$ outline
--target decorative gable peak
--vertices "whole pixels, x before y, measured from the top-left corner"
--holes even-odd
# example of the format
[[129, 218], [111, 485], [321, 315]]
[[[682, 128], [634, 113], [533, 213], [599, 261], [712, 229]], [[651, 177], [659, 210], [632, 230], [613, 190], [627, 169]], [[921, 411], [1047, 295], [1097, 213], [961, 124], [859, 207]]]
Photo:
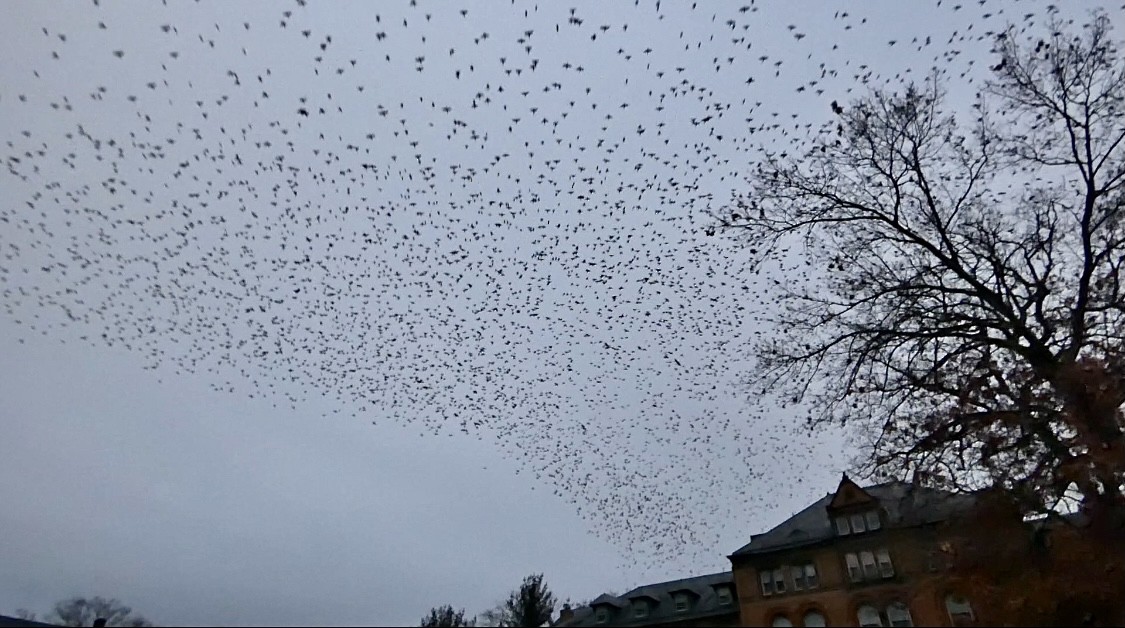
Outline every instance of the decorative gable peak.
[[878, 500], [872, 496], [848, 477], [846, 473], [842, 475], [840, 483], [827, 507], [829, 511], [860, 509], [862, 507], [873, 507], [878, 505]]

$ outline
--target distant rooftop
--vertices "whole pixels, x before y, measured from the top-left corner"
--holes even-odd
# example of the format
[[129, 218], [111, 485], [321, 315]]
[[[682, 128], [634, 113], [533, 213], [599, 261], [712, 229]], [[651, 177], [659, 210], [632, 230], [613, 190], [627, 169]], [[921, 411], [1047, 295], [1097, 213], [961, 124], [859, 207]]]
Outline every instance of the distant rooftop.
[[[589, 606], [574, 609], [574, 617], [559, 626], [597, 626], [595, 607], [606, 606], [610, 614], [606, 625], [651, 624], [737, 613], [738, 609], [732, 571], [718, 573], [640, 586], [618, 596], [604, 594], [593, 600]], [[691, 597], [687, 610], [676, 611], [675, 593], [685, 592]], [[720, 599], [718, 589], [722, 587], [729, 587], [730, 596], [725, 604]], [[635, 608], [641, 604], [646, 604], [647, 613], [642, 619], [635, 616]]]
[[56, 625], [37, 621], [28, 620], [2, 615], [0, 615], [0, 628], [38, 628], [45, 627], [56, 628]]

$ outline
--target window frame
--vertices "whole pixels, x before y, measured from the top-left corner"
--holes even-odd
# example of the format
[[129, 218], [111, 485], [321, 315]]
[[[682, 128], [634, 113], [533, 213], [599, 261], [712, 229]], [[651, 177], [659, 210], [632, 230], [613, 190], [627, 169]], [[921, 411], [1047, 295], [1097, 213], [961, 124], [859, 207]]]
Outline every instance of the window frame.
[[772, 569], [759, 569], [759, 580], [763, 598], [764, 597], [769, 597], [777, 594], [773, 586], [773, 582]]
[[[792, 628], [794, 625], [785, 613], [776, 613], [771, 620], [770, 625], [771, 628]], [[777, 623], [779, 622], [785, 622], [783, 623]]]
[[632, 601], [633, 606], [633, 618], [638, 619], [647, 618], [649, 614], [649, 603], [643, 599], [637, 599]]
[[725, 585], [716, 587], [716, 595], [720, 606], [727, 606], [733, 604], [733, 592], [730, 586]]
[[866, 512], [864, 516], [868, 531], [876, 531], [881, 529], [881, 515], [878, 509]]
[[[819, 628], [828, 626], [827, 616], [819, 608], [812, 608], [807, 610], [802, 616], [802, 626], [808, 628]], [[819, 616], [820, 620], [819, 624], [810, 626], [808, 619], [811, 615]]]
[[786, 570], [782, 567], [779, 567], [772, 570], [772, 575], [774, 582], [774, 589], [778, 595], [783, 595], [787, 593], [785, 573]]
[[819, 588], [819, 582], [818, 573], [815, 565], [815, 561], [810, 560], [806, 560], [789, 566], [794, 591], [810, 591]]
[[806, 588], [810, 590], [819, 588], [819, 574], [817, 570], [815, 562], [810, 561], [804, 564]]
[[838, 536], [846, 536], [852, 534], [847, 515], [837, 515], [835, 518], [835, 528]]
[[594, 615], [595, 623], [600, 625], [608, 623], [609, 615], [608, 610], [603, 606], [598, 606], [594, 608]]
[[[877, 607], [870, 603], [865, 603], [856, 607], [856, 623], [862, 628], [883, 628], [884, 624], [882, 615]], [[871, 614], [868, 619], [874, 618], [877, 623], [864, 623], [864, 613], [865, 609], [869, 609]]]
[[859, 559], [862, 566], [863, 580], [875, 580], [879, 578], [879, 570], [878, 563], [873, 552], [869, 550], [864, 550], [859, 553]]
[[865, 513], [854, 513], [850, 515], [849, 520], [853, 534], [860, 534], [866, 532], [867, 530], [865, 523]]
[[[875, 551], [875, 555], [878, 570], [880, 576], [885, 579], [894, 577], [895, 573], [893, 561], [887, 548], [882, 548]], [[883, 568], [885, 564], [886, 569]]]
[[679, 613], [686, 613], [690, 608], [690, 599], [686, 592], [678, 592], [673, 595], [674, 612]]
[[854, 583], [863, 581], [863, 572], [858, 554], [854, 552], [849, 552], [845, 554], [845, 559], [846, 569], [848, 573], [849, 581]]
[[[952, 625], [957, 626], [972, 624], [975, 620], [975, 612], [973, 611], [971, 603], [966, 596], [953, 593], [948, 593], [943, 600], [949, 618]], [[951, 607], [951, 602], [954, 598], [958, 598], [963, 602], [963, 606], [968, 611], [965, 613], [955, 613]], [[968, 621], [963, 620], [959, 621], [957, 617], [964, 617]]]
[[[891, 602], [886, 606], [885, 613], [887, 621], [886, 625], [898, 628], [908, 628], [914, 626], [912, 615], [908, 605], [904, 602], [896, 600]], [[902, 622], [902, 619], [897, 620], [892, 617], [892, 609], [901, 611], [905, 617], [905, 623]]]

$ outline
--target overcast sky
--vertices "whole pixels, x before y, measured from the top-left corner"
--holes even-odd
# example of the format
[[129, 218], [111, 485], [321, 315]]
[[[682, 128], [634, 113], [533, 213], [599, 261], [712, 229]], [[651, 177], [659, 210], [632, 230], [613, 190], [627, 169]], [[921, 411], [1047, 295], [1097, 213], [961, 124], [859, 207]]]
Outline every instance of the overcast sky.
[[[384, 3], [258, 2], [9, 4], [0, 31], [0, 115], [5, 119], [0, 190], [0, 613], [38, 610], [70, 594], [118, 597], [160, 624], [412, 624], [432, 606], [449, 603], [475, 614], [493, 605], [530, 573], [542, 572], [560, 598], [589, 599], [604, 591], [724, 569], [726, 554], [832, 487], [853, 449], [839, 432], [804, 433], [796, 409], [744, 399], [744, 375], [775, 276], [746, 274], [736, 239], [706, 237], [710, 213], [727, 207], [761, 146], [781, 150], [831, 118], [830, 101], [848, 102], [872, 86], [925, 77], [937, 64], [959, 104], [990, 61], [988, 35], [1009, 23], [1043, 25], [1048, 3], [730, 3]], [[1081, 20], [1096, 3], [1067, 2], [1063, 8]]]

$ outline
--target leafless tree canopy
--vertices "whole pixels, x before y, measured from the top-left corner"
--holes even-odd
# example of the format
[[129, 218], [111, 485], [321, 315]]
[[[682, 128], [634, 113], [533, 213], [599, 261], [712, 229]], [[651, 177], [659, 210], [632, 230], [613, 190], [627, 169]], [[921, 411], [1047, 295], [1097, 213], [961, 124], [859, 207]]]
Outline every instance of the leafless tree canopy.
[[49, 620], [62, 626], [91, 626], [96, 619], [101, 618], [106, 619], [106, 626], [137, 627], [152, 626], [150, 622], [116, 599], [108, 599], [97, 596], [91, 598], [81, 597], [76, 597], [58, 602], [54, 607], [53, 616]]
[[881, 90], [845, 107], [832, 103], [837, 118], [797, 155], [771, 153], [752, 174], [750, 191], [720, 223], [747, 241], [756, 264], [803, 257], [807, 271], [786, 284], [773, 318], [778, 334], [761, 344], [753, 384], [757, 393], [781, 392], [812, 407], [811, 425], [844, 421], [869, 429], [873, 471], [888, 475], [918, 474], [935, 483], [964, 488], [1000, 484], [1049, 511], [1068, 488], [1080, 490], [1085, 500], [1120, 501], [1122, 478], [1123, 327], [1125, 315], [1120, 274], [1125, 257], [1125, 233], [1120, 214], [1125, 193], [1125, 68], [1107, 16], [1097, 13], [1080, 29], [1054, 24], [1038, 38], [1010, 30], [997, 36], [992, 80], [979, 92], [971, 121], [954, 115], [940, 77], [893, 94]]

